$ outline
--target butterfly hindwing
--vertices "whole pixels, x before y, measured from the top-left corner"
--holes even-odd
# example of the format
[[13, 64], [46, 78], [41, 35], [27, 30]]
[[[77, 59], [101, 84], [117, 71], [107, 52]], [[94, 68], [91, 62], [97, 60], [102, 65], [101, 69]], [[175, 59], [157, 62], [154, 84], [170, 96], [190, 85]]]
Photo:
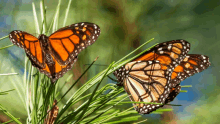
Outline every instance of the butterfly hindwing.
[[60, 29], [49, 36], [49, 44], [51, 51], [52, 54], [61, 65], [65, 65], [67, 64], [84, 49], [88, 46], [94, 43], [97, 39], [100, 34], [100, 29], [98, 25], [92, 23], [84, 22], [83, 23], [79, 23], [68, 26], [65, 27]]
[[[121, 78], [125, 90], [128, 94], [130, 97], [131, 101], [140, 102], [146, 102], [164, 103], [170, 92], [170, 88], [169, 83], [170, 85], [170, 80], [169, 76], [172, 72], [167, 66], [167, 65], [162, 64], [158, 61], [156, 60], [152, 60], [154, 61], [135, 61], [128, 63], [124, 66], [122, 67], [125, 69], [115, 71], [114, 74], [116, 77], [120, 77], [120, 75], [123, 75], [123, 79]], [[147, 114], [153, 111], [162, 106], [163, 105], [154, 104], [134, 103], [134, 106], [137, 111], [141, 114]], [[128, 70], [130, 71], [125, 71]]]
[[[74, 64], [77, 60], [77, 56], [71, 61], [71, 63], [66, 64], [68, 65], [60, 65], [56, 60], [56, 58], [55, 60], [53, 56], [54, 65], [50, 67], [46, 62], [45, 66], [46, 64], [45, 68], [42, 68], [35, 64], [35, 62], [34, 62], [30, 59], [33, 66], [37, 68], [40, 72], [46, 75], [50, 78], [51, 78], [51, 81], [54, 82], [64, 75], [64, 74], [72, 68]], [[28, 53], [27, 56], [29, 57]]]
[[180, 93], [181, 87], [179, 84], [175, 86], [176, 87], [171, 88], [170, 93], [165, 102], [165, 104], [166, 104], [174, 100], [176, 96]]

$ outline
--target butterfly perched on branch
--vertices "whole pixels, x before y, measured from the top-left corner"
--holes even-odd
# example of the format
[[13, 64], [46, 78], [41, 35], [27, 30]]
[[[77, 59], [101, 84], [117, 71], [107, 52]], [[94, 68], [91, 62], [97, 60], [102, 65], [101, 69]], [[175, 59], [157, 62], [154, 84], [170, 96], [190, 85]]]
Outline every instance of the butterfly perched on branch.
[[173, 40], [167, 42], [161, 43], [152, 48], [148, 51], [142, 54], [142, 55], [121, 67], [113, 73], [116, 77], [121, 86], [123, 86], [125, 90], [130, 97], [131, 101], [138, 102], [142, 102], [161, 103], [159, 104], [152, 104], [138, 103], [134, 103], [134, 108], [141, 114], [148, 114], [153, 111], [161, 107], [165, 104], [173, 100], [179, 93], [181, 88], [180, 83], [181, 81], [194, 74], [200, 72], [204, 70], [210, 66], [209, 58], [205, 55], [193, 54], [187, 54], [190, 49], [190, 43], [184, 40]]
[[78, 54], [84, 49], [90, 45], [91, 45], [96, 41], [100, 34], [100, 29], [98, 25], [91, 23], [85, 22], [81, 22], [64, 27], [58, 30], [49, 36], [49, 37], [43, 34], [39, 35], [38, 39], [34, 36], [26, 32], [22, 31], [15, 30], [13, 31], [9, 34], [9, 38], [13, 44], [18, 46], [24, 49], [26, 54], [30, 60], [33, 66], [37, 68], [40, 72], [45, 74], [46, 75], [50, 78], [52, 82], [54, 82], [61, 77], [69, 70], [72, 68], [74, 63], [76, 62]]

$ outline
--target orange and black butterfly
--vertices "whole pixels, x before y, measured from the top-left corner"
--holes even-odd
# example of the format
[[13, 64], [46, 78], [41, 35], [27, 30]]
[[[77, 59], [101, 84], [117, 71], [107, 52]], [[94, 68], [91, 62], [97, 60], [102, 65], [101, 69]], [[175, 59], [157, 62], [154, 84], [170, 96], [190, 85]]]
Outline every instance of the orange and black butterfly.
[[[139, 57], [126, 64], [114, 72], [114, 74], [122, 86], [124, 86], [125, 91], [129, 94], [131, 101], [140, 102], [153, 102], [165, 104], [173, 100], [180, 91], [181, 87], [179, 84], [181, 82], [174, 82], [180, 78], [183, 79], [183, 78], [179, 76], [183, 73], [187, 76], [185, 73], [186, 69], [181, 72], [179, 70], [180, 66], [187, 67], [184, 65], [190, 61], [186, 61], [186, 56], [190, 48], [190, 44], [184, 40], [174, 40], [162, 43], [161, 43], [143, 54]], [[140, 114], [147, 114], [163, 106], [163, 105], [137, 103], [133, 103], [135, 108]], [[196, 70], [195, 63], [199, 64], [201, 62], [206, 63], [198, 55], [196, 61], [190, 63], [193, 68], [192, 69]], [[201, 68], [198, 70], [202, 71]], [[174, 75], [177, 74], [177, 76]], [[192, 59], [187, 59], [190, 60]], [[188, 68], [188, 63], [187, 66]]]
[[13, 31], [9, 34], [9, 37], [12, 43], [24, 49], [33, 66], [37, 68], [41, 72], [45, 74], [54, 82], [61, 77], [69, 70], [70, 70], [77, 59], [77, 55], [84, 49], [88, 46], [92, 44], [96, 41], [100, 34], [100, 29], [98, 25], [91, 23], [86, 22], [82, 22], [82, 23], [73, 24], [62, 28], [58, 30], [49, 36], [49, 37], [43, 34], [42, 34], [37, 38], [34, 36], [26, 32], [17, 30]]

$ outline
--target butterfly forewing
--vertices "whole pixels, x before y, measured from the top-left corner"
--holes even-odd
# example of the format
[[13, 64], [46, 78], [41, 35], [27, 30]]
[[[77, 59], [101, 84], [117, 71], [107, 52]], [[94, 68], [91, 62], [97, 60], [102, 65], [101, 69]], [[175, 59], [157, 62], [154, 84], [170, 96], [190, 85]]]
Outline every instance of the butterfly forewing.
[[148, 51], [143, 54], [139, 57], [134, 60], [135, 61], [142, 61], [153, 60], [157, 60], [161, 62], [163, 64], [165, 64], [170, 67], [174, 69], [185, 57], [187, 53], [188, 53], [190, 49], [190, 45], [187, 41], [183, 40], [171, 40], [173, 41], [164, 42], [159, 44], [152, 48]]
[[97, 39], [100, 34], [100, 29], [98, 25], [92, 23], [84, 22], [83, 23], [79, 23], [68, 26], [65, 27], [60, 29], [54, 33], [50, 36], [49, 37], [49, 42], [52, 54], [61, 65], [65, 65], [67, 64], [84, 49], [88, 46], [94, 43]]
[[13, 44], [18, 46], [24, 49], [26, 53], [30, 60], [34, 62], [35, 64], [41, 68], [44, 68], [45, 66], [44, 56], [44, 52], [42, 50], [42, 46], [39, 40], [39, 39], [32, 35], [26, 32], [15, 30], [16, 31], [12, 31], [9, 35], [9, 38], [10, 40]]

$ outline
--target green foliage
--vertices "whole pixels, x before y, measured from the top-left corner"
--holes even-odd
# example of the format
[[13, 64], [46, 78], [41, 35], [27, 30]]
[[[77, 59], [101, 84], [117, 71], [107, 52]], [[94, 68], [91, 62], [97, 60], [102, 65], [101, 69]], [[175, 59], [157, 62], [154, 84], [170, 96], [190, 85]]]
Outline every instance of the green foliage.
[[[105, 123], [107, 122], [116, 123], [111, 119], [123, 117], [136, 112], [134, 112], [133, 107], [129, 109], [124, 111], [117, 110], [113, 107], [115, 106], [124, 100], [127, 96], [126, 94], [120, 95], [123, 91], [122, 87], [117, 89], [115, 84], [108, 84], [98, 90], [99, 86], [105, 77], [121, 66], [129, 61], [134, 58], [124, 61], [125, 58], [135, 52], [135, 50], [114, 64], [114, 62], [106, 69], [95, 76], [88, 81], [73, 93], [71, 97], [63, 105], [62, 109], [60, 109], [57, 117], [55, 123], [67, 123], [71, 122], [78, 123]], [[23, 86], [19, 86], [17, 83], [13, 83], [16, 88], [21, 100], [22, 100], [27, 112], [27, 123], [44, 123], [47, 115], [54, 106], [52, 106], [53, 100], [60, 98], [57, 103], [58, 105], [68, 92], [69, 92], [88, 70], [93, 64], [97, 59], [97, 57], [94, 61], [66, 92], [63, 96], [59, 97], [60, 92], [56, 89], [58, 89], [59, 80], [57, 83], [51, 83], [49, 78], [44, 75], [40, 74], [30, 63], [26, 57], [24, 75]], [[57, 29], [60, 6], [60, 0], [57, 9], [55, 16], [54, 14], [54, 19], [51, 23], [49, 30], [53, 27], [53, 31]], [[41, 4], [42, 18], [43, 16], [42, 28], [41, 32], [47, 32], [47, 28], [44, 3], [42, 0]], [[35, 17], [35, 24], [39, 34], [39, 27], [38, 20], [35, 8], [35, 4], [33, 2], [33, 10]], [[2, 107], [6, 115], [13, 119], [16, 123], [22, 123], [10, 114]], [[73, 106], [80, 101], [84, 101], [82, 104], [73, 110], [68, 110]], [[129, 121], [134, 121], [138, 119], [141, 115], [137, 115], [125, 120]], [[86, 94], [90, 88], [95, 85], [97, 85], [92, 93]], [[138, 48], [142, 48], [147, 42]], [[135, 56], [138, 57], [141, 53]], [[2, 92], [3, 95], [7, 92]], [[123, 63], [117, 64], [122, 61]], [[65, 11], [68, 12], [68, 10]]]
[[[43, 74], [38, 74], [36, 69], [31, 67], [23, 51], [18, 48], [13, 47], [6, 36], [0, 39], [0, 56], [1, 62], [0, 66], [1, 88], [4, 88], [3, 92], [14, 88], [17, 91], [13, 91], [1, 98], [1, 105], [6, 108], [3, 108], [15, 116], [13, 117], [23, 123], [31, 121], [34, 123], [39, 121], [43, 122], [49, 106], [51, 108], [54, 98], [58, 99], [59, 112], [57, 122], [77, 120], [86, 108], [87, 112], [81, 118], [81, 122], [105, 122], [112, 123], [131, 122], [142, 123], [143, 118], [131, 107], [129, 111], [123, 112], [122, 110], [128, 108], [131, 103], [122, 100], [128, 100], [127, 95], [121, 89], [110, 83], [106, 85], [106, 79], [101, 83], [97, 92], [91, 98], [95, 85], [100, 82], [106, 71], [101, 67], [93, 66], [83, 74], [85, 68], [84, 64], [91, 63], [98, 55], [99, 57], [97, 64], [109, 64], [114, 60], [118, 60], [132, 50], [133, 50], [152, 37], [156, 39], [147, 45], [151, 46], [157, 42], [162, 42], [174, 39], [184, 39], [191, 42], [191, 53], [202, 54], [208, 55], [212, 64], [210, 68], [203, 74], [195, 78], [191, 78], [193, 94], [182, 93], [188, 95], [194, 95], [198, 94], [196, 98], [197, 103], [192, 105], [182, 100], [179, 104], [183, 105], [185, 109], [177, 115], [180, 120], [176, 123], [218, 123], [219, 100], [218, 101], [219, 88], [218, 84], [219, 76], [219, 39], [218, 35], [220, 32], [219, 19], [219, 14], [220, 8], [216, 2], [212, 1], [208, 2], [204, 0], [187, 1], [137, 0], [128, 0], [124, 1], [112, 0], [96, 0], [91, 2], [87, 0], [75, 1], [68, 0], [61, 1], [45, 1], [32, 3], [33, 12], [29, 4], [0, 4], [1, 12], [1, 16], [12, 15], [13, 24], [10, 19], [4, 20], [7, 25], [11, 25], [11, 30], [15, 30], [17, 24], [17, 28], [31, 33], [35, 33], [38, 35], [42, 33], [49, 34], [60, 27], [74, 23], [86, 21], [98, 24], [101, 28], [101, 34], [97, 42], [91, 47], [89, 47], [80, 53], [78, 61], [73, 69], [74, 74], [70, 75], [69, 71], [55, 86], [51, 85], [48, 79]], [[150, 116], [147, 121], [154, 119], [154, 123], [162, 123], [161, 116], [155, 117]], [[114, 69], [110, 69], [109, 74], [115, 69], [127, 62], [121, 61], [112, 65]], [[136, 54], [147, 48], [141, 48], [134, 52]], [[19, 75], [5, 75], [5, 74], [17, 72]], [[90, 83], [84, 83], [89, 79]], [[162, 113], [159, 109], [156, 113]], [[187, 114], [192, 116], [186, 118]], [[1, 29], [2, 32], [9, 32]], [[90, 102], [87, 99], [93, 98]], [[48, 7], [43, 7], [45, 3]], [[186, 92], [185, 89], [180, 92]], [[25, 67], [24, 72], [21, 70]], [[184, 82], [189, 85], [188, 81]], [[74, 81], [73, 85], [69, 84]], [[19, 56], [17, 58], [11, 56]], [[83, 76], [77, 80], [82, 74]], [[96, 74], [102, 71], [102, 73]]]

